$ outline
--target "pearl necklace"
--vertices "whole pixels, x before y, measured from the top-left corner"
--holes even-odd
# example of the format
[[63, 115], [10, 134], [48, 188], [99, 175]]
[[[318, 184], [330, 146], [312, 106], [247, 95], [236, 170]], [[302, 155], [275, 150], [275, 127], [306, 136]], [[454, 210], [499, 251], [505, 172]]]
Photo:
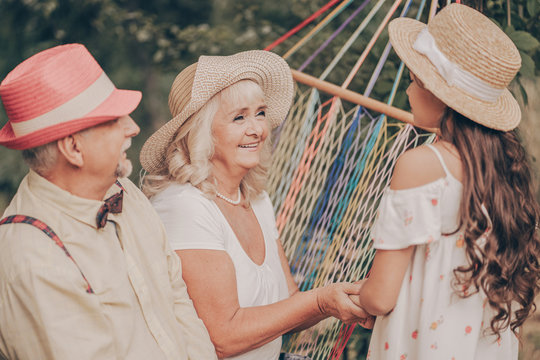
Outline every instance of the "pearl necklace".
[[238, 198], [237, 200], [233, 200], [225, 196], [218, 191], [216, 189], [216, 196], [220, 198], [233, 205], [237, 205], [240, 204], [241, 200], [241, 192], [239, 187], [238, 190]]

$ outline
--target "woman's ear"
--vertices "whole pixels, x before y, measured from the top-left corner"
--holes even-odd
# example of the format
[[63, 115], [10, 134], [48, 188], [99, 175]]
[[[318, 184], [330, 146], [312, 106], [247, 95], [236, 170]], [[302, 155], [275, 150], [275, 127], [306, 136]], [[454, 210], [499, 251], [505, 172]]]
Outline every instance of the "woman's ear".
[[65, 160], [73, 166], [80, 168], [84, 165], [83, 146], [80, 134], [72, 134], [61, 139], [57, 140], [57, 146], [60, 153], [64, 156]]

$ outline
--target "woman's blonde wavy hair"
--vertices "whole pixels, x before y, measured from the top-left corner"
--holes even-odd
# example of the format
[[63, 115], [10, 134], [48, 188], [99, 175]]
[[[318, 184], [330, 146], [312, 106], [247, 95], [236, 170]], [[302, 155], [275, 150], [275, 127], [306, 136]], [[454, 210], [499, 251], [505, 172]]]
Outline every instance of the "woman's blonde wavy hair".
[[[216, 199], [216, 180], [212, 174], [212, 165], [210, 161], [214, 154], [214, 140], [212, 132], [212, 123], [222, 101], [226, 100], [236, 105], [245, 99], [264, 98], [264, 93], [258, 84], [250, 80], [241, 80], [226, 88], [214, 96], [197, 112], [190, 117], [177, 131], [172, 142], [167, 149], [165, 160], [160, 169], [154, 173], [145, 175], [142, 180], [142, 190], [146, 196], [150, 198], [165, 189], [172, 183], [184, 184], [189, 183], [202, 191], [208, 199]], [[266, 188], [267, 172], [271, 159], [270, 136], [268, 136], [261, 151], [260, 163], [255, 167], [249, 170], [241, 182], [240, 189], [244, 197], [243, 205], [248, 206], [251, 199], [256, 197]]]

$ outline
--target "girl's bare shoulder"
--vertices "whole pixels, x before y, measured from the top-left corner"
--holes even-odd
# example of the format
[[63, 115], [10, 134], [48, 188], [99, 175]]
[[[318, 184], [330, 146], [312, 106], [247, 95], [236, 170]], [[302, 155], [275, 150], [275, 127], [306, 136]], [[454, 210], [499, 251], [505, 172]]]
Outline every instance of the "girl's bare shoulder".
[[446, 176], [446, 174], [441, 164], [433, 150], [424, 145], [408, 150], [401, 155], [398, 159], [395, 166], [391, 182], [390, 188], [396, 190], [412, 188], [427, 184]]

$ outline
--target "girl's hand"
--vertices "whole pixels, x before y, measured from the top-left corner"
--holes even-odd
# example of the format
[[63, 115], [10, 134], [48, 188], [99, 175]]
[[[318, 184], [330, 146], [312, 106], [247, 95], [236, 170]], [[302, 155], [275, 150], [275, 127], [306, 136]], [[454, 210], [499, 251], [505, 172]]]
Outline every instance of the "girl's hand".
[[365, 323], [369, 324], [370, 323], [365, 321], [371, 316], [358, 306], [351, 300], [350, 295], [358, 294], [363, 284], [339, 283], [334, 283], [317, 289], [317, 303], [321, 314], [332, 316], [337, 318], [346, 324], [361, 323]]
[[373, 329], [376, 317], [375, 316], [369, 315], [366, 319], [362, 319], [364, 320], [358, 322], [359, 325], [366, 329]]

